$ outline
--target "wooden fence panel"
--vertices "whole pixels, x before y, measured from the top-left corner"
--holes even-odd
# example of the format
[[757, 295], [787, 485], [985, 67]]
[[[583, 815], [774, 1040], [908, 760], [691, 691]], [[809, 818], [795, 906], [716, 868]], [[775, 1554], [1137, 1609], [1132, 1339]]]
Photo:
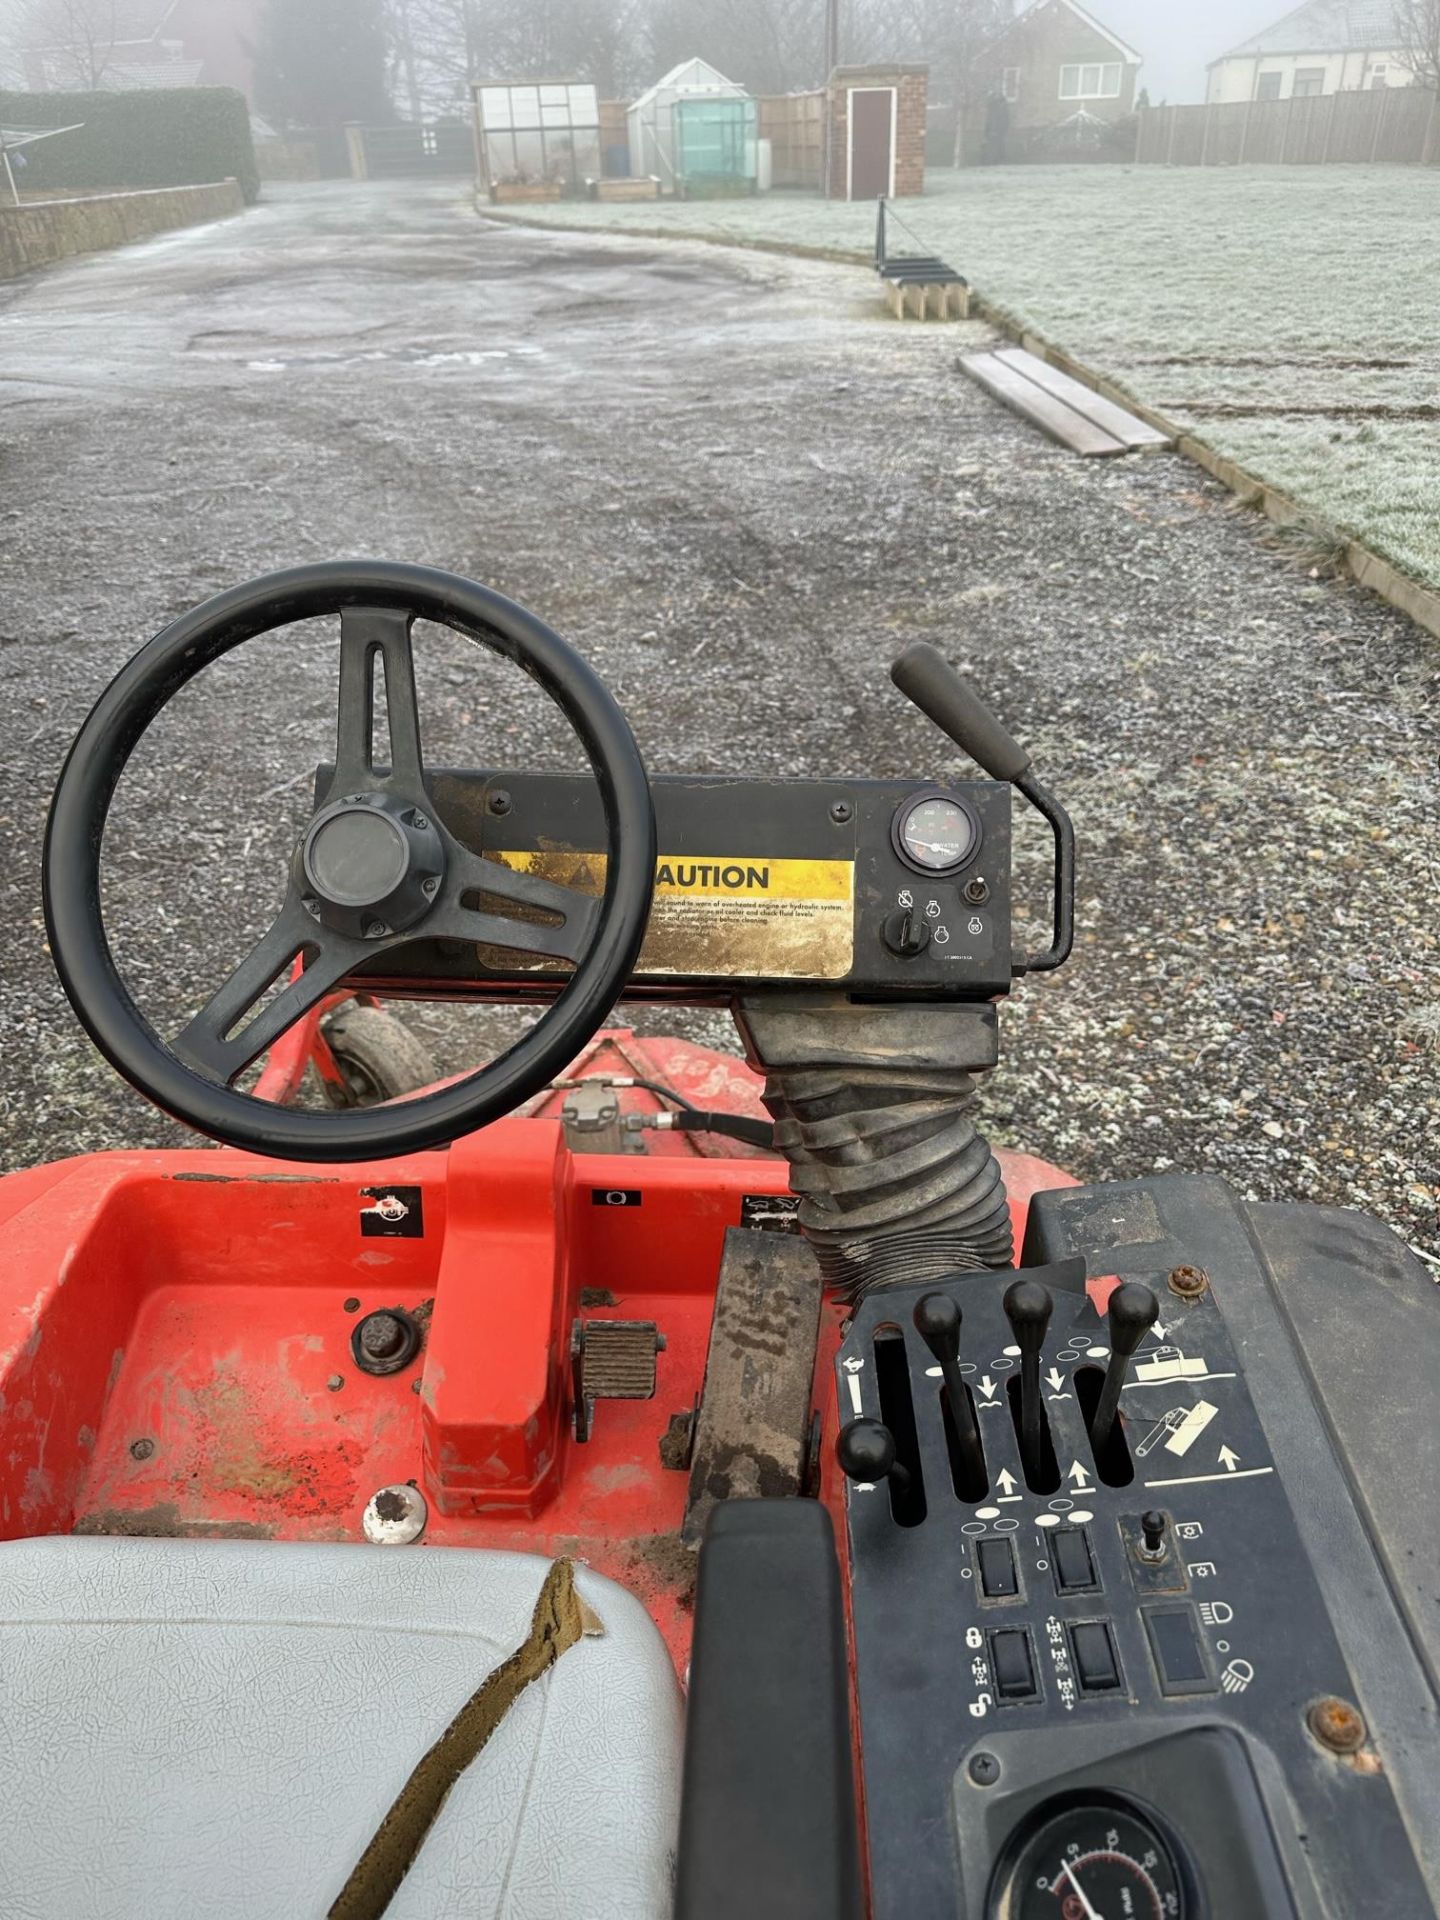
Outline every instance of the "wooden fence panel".
[[757, 136], [771, 143], [772, 185], [783, 188], [821, 189], [823, 177], [825, 110], [826, 95], [822, 89], [809, 92], [761, 97], [758, 101]]
[[1420, 87], [1347, 92], [1279, 100], [1140, 109], [1136, 163], [1178, 165], [1293, 164], [1440, 164], [1440, 97]]

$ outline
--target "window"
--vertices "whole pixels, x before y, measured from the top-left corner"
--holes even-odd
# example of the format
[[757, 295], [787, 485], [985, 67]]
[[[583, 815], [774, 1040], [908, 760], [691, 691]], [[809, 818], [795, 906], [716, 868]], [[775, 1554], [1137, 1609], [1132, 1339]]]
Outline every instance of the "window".
[[1123, 65], [1118, 63], [1065, 65], [1061, 67], [1059, 97], [1063, 100], [1108, 99], [1120, 97], [1122, 89]]
[[1386, 63], [1377, 63], [1371, 70], [1368, 86], [1371, 90], [1387, 88], [1388, 84], [1388, 69]]
[[1282, 74], [1278, 71], [1261, 72], [1257, 77], [1254, 99], [1261, 101], [1280, 99]]
[[1293, 97], [1315, 97], [1323, 94], [1326, 75], [1326, 69], [1322, 67], [1315, 68], [1297, 68], [1294, 74]]
[[1005, 100], [1012, 103], [1018, 101], [1020, 86], [1020, 69], [1016, 67], [1005, 67], [1002, 73], [1002, 93]]

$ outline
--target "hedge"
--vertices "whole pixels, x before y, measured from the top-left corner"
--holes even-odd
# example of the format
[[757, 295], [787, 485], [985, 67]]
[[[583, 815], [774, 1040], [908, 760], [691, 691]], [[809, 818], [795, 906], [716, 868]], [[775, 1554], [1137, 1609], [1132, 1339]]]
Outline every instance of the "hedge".
[[21, 190], [119, 190], [209, 184], [234, 176], [248, 202], [258, 199], [260, 190], [246, 101], [239, 91], [228, 88], [178, 88], [94, 93], [0, 93], [0, 121], [9, 131], [80, 125], [80, 129], [26, 147]]

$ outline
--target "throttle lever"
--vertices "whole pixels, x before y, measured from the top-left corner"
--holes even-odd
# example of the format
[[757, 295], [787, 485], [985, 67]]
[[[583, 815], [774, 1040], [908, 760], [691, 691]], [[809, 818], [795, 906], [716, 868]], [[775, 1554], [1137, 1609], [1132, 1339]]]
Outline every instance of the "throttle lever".
[[1050, 948], [1014, 963], [1015, 974], [1054, 970], [1068, 958], [1073, 946], [1075, 855], [1073, 826], [1063, 806], [1034, 778], [1028, 753], [1014, 740], [974, 689], [931, 643], [920, 641], [907, 646], [891, 667], [892, 682], [993, 779], [1015, 786], [1048, 823], [1054, 840], [1053, 933]]

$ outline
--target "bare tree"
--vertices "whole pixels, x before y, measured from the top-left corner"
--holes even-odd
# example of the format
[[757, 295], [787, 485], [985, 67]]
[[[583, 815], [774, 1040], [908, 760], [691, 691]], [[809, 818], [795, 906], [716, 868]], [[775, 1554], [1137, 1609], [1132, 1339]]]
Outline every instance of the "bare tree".
[[643, 39], [649, 0], [387, 0], [395, 88], [401, 97], [432, 112], [462, 105], [474, 80], [590, 80], [606, 98], [640, 86], [644, 78]]
[[43, 57], [48, 84], [58, 88], [91, 91], [101, 88], [114, 69], [119, 21], [117, 0], [34, 0], [24, 16], [23, 31], [29, 50]]
[[1440, 92], [1440, 0], [1392, 0], [1398, 36], [1398, 52], [1417, 84]]

